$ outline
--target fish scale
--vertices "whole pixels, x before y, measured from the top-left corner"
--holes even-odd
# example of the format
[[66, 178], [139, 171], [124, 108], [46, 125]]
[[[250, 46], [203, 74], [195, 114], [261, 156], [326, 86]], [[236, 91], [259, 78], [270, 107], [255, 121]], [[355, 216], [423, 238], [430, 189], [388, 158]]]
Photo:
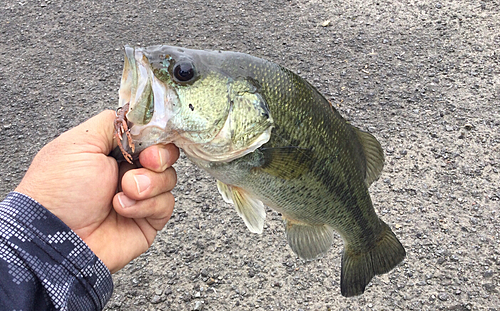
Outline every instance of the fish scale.
[[[336, 112], [330, 113], [333, 108], [327, 100], [313, 89], [309, 83], [304, 83], [302, 79], [291, 72], [276, 65], [265, 62], [262, 66], [254, 65], [249, 75], [254, 79], [263, 81], [262, 86], [262, 92], [268, 100], [268, 104], [277, 124], [282, 126], [276, 126], [269, 142], [262, 147], [271, 148], [290, 146], [289, 141], [302, 142], [299, 146], [313, 147], [315, 151], [315, 165], [312, 169], [312, 177], [318, 176], [333, 201], [337, 200], [342, 201], [342, 205], [348, 208], [341, 211], [352, 214], [357, 224], [348, 223], [342, 231], [347, 232], [351, 228], [362, 228], [363, 236], [372, 236], [375, 232], [380, 232], [380, 224], [371, 209], [366, 209], [366, 215], [361, 208], [356, 197], [349, 194], [360, 192], [367, 204], [371, 205], [368, 194], [364, 190], [363, 179], [353, 175], [359, 175], [363, 172], [346, 172], [346, 168], [356, 171], [360, 171], [360, 165], [356, 165], [348, 155], [341, 157], [346, 163], [339, 163], [345, 175], [351, 175], [342, 180], [340, 175], [324, 168], [336, 165], [323, 165], [332, 159], [331, 153], [335, 150], [342, 138], [352, 133], [347, 133], [349, 125]], [[298, 215], [298, 219], [313, 221], [320, 215], [322, 222], [334, 218], [344, 218], [340, 215], [331, 215], [331, 210], [337, 213], [338, 209], [327, 208], [331, 205], [324, 202], [325, 210], [316, 210], [300, 209], [299, 211], [306, 210], [308, 215]], [[297, 127], [288, 125], [297, 123], [304, 124], [309, 131], [297, 130], [289, 130]], [[279, 206], [286, 206], [291, 209], [297, 205], [289, 202], [278, 202]], [[346, 183], [350, 181], [361, 183], [358, 187]], [[269, 181], [269, 184], [280, 183], [280, 179]], [[290, 94], [289, 85], [293, 85], [295, 92]], [[294, 193], [280, 193], [286, 198]], [[341, 149], [353, 149], [356, 145], [351, 148], [347, 146]], [[269, 81], [277, 82], [271, 87]], [[311, 105], [310, 102], [321, 103], [318, 105]], [[280, 109], [283, 105], [290, 109]], [[367, 220], [373, 220], [371, 224], [367, 224]], [[351, 188], [362, 188], [357, 191]], [[293, 202], [301, 202], [298, 198]], [[289, 213], [296, 214], [295, 210]], [[310, 108], [308, 112], [305, 108]], [[312, 219], [302, 219], [308, 217]]]
[[345, 296], [361, 295], [373, 276], [388, 272], [405, 258], [405, 250], [390, 228], [375, 213], [368, 190], [370, 183], [377, 179], [382, 169], [384, 160], [381, 146], [373, 136], [350, 125], [312, 85], [291, 71], [274, 63], [242, 53], [192, 50], [168, 46], [154, 46], [145, 48], [125, 47], [126, 57], [120, 93], [120, 105], [130, 104], [130, 110], [126, 115], [133, 140], [138, 147], [133, 157], [148, 146], [158, 143], [173, 143], [182, 149], [191, 160], [218, 180], [217, 185], [224, 200], [235, 205], [237, 212], [251, 232], [262, 233], [265, 217], [264, 204], [283, 214], [287, 240], [294, 252], [303, 259], [311, 260], [325, 254], [332, 245], [335, 231], [341, 236], [344, 242], [341, 270], [341, 293]]

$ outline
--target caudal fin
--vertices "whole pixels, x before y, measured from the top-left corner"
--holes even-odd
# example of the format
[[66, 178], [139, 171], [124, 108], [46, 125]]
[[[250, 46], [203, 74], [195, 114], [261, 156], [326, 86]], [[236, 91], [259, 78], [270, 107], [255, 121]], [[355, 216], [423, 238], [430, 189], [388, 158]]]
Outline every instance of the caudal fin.
[[350, 249], [347, 244], [342, 256], [341, 279], [341, 292], [343, 296], [347, 297], [359, 295], [363, 293], [366, 286], [375, 275], [387, 273], [403, 260], [406, 254], [405, 249], [387, 224], [381, 221], [383, 228], [382, 232], [376, 240], [373, 248], [366, 252], [361, 252]]

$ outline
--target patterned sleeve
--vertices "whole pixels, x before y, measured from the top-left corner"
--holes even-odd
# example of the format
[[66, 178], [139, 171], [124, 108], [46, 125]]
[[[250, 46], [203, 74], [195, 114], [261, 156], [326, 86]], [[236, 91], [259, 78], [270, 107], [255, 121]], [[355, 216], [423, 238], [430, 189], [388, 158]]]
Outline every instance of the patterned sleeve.
[[108, 269], [76, 234], [60, 220], [36, 201], [25, 195], [12, 191], [0, 204], [0, 310], [102, 310], [112, 294], [113, 286], [111, 275]]

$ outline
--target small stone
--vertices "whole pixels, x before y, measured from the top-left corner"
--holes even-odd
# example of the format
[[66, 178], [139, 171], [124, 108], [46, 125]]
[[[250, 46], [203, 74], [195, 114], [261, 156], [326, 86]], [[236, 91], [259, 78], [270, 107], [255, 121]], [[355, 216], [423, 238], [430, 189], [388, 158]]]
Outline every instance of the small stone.
[[323, 21], [321, 24], [322, 27], [327, 27], [331, 25], [331, 21], [329, 20], [325, 20], [327, 21]]
[[497, 293], [498, 291], [496, 290], [496, 286], [492, 283], [486, 283], [488, 284], [483, 284], [484, 289], [488, 292], [491, 293]]
[[194, 305], [192, 310], [196, 311], [203, 310], [204, 305], [204, 301], [195, 301]]
[[448, 299], [448, 295], [445, 293], [441, 293], [438, 295], [438, 299], [442, 301], [447, 301]]
[[191, 301], [192, 297], [191, 294], [187, 293], [182, 297], [182, 299], [184, 302], [188, 302]]
[[489, 278], [493, 276], [493, 271], [489, 270], [487, 272], [486, 270], [483, 274], [484, 279], [485, 278]]
[[157, 304], [161, 302], [161, 296], [157, 295], [154, 295], [151, 299], [151, 303], [153, 304]]
[[251, 279], [252, 278], [255, 276], [255, 271], [252, 269], [250, 269], [248, 273], [248, 275]]

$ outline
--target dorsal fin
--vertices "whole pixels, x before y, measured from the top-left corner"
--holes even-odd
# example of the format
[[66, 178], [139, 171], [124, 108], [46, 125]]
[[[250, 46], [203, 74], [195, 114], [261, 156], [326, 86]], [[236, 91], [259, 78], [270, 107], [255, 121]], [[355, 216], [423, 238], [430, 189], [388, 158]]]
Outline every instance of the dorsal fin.
[[360, 143], [363, 149], [364, 154], [366, 163], [365, 183], [369, 186], [379, 177], [384, 165], [384, 156], [382, 148], [380, 144], [375, 137], [368, 133], [360, 130], [355, 127], [353, 127]]

